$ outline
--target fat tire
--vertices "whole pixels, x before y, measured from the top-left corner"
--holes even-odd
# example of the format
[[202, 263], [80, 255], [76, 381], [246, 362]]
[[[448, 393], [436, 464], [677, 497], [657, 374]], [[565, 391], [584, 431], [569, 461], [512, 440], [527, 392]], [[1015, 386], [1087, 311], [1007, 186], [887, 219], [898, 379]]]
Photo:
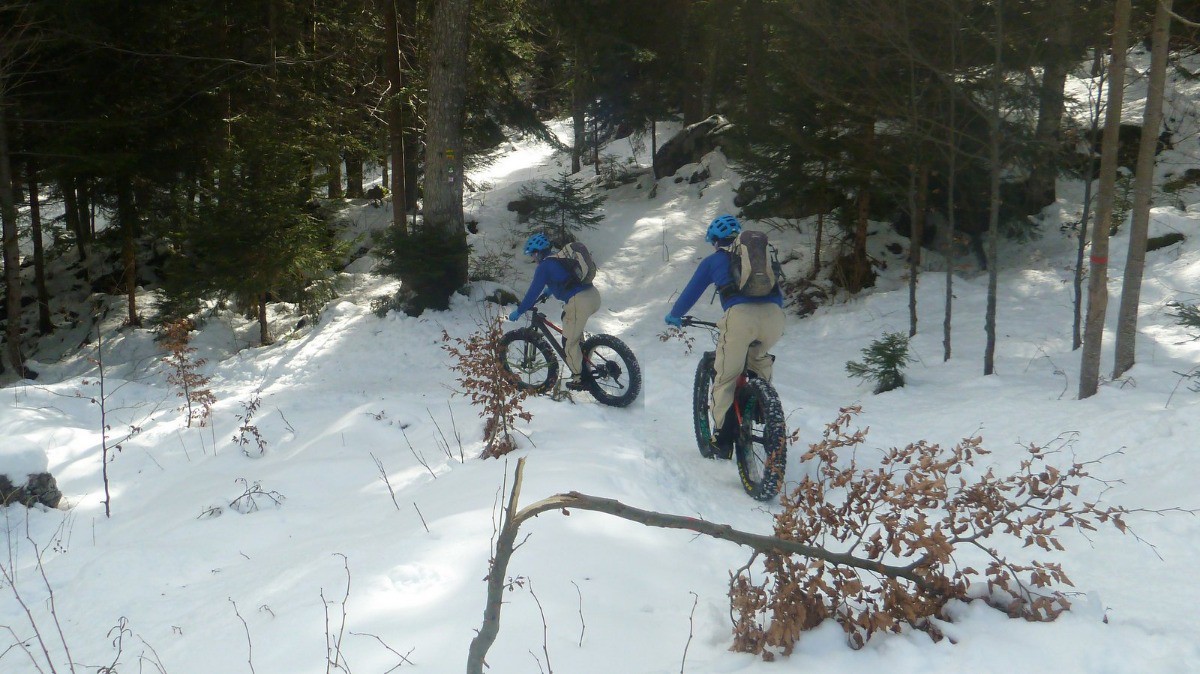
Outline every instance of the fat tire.
[[[559, 362], [552, 348], [545, 340], [541, 334], [531, 327], [524, 327], [509, 332], [503, 335], [499, 344], [501, 363], [506, 370], [515, 376], [517, 388], [537, 393], [544, 393], [550, 391], [558, 380], [559, 372]], [[528, 348], [534, 348], [547, 363], [545, 381], [540, 383], [533, 383], [525, 381], [520, 373], [509, 360], [511, 346], [518, 343], [522, 344], [521, 349]]]
[[776, 391], [766, 380], [751, 376], [739, 394], [742, 417], [738, 435], [735, 441], [735, 457], [743, 487], [747, 494], [758, 501], [768, 501], [775, 497], [783, 484], [786, 466], [786, 444], [787, 436], [783, 410]]
[[693, 425], [698, 449], [701, 455], [707, 458], [714, 458], [714, 453], [710, 441], [712, 436], [710, 408], [711, 393], [711, 387], [715, 377], [715, 352], [706, 352], [698, 363], [694, 379], [693, 394]]
[[[642, 375], [639, 363], [630, 348], [617, 337], [606, 334], [598, 334], [587, 337], [582, 343], [581, 348], [585, 368], [583, 379], [588, 391], [600, 403], [617, 408], [629, 406], [638, 396], [642, 387]], [[611, 348], [621, 360], [615, 367], [620, 370], [619, 377], [623, 376], [626, 380], [622, 394], [615, 395], [603, 385], [606, 377], [597, 378], [590, 367], [593, 351], [599, 347]]]

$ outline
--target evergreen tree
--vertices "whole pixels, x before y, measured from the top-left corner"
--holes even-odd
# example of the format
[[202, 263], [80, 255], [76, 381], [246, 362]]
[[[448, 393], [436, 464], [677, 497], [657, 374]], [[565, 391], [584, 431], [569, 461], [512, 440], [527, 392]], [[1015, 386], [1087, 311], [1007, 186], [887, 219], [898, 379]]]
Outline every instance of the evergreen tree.
[[583, 188], [581, 180], [564, 173], [555, 179], [543, 183], [540, 190], [523, 187], [520, 193], [522, 198], [528, 200], [533, 208], [529, 218], [528, 234], [539, 231], [546, 234], [555, 248], [560, 248], [576, 239], [575, 234], [583, 229], [594, 229], [605, 217], [599, 211], [607, 197], [592, 193]]
[[846, 370], [851, 377], [877, 383], [873, 393], [877, 394], [903, 387], [905, 383], [903, 369], [914, 360], [909, 353], [909, 338], [901, 333], [886, 333], [881, 337], [862, 350], [864, 362], [851, 361], [846, 363]]
[[268, 325], [266, 306], [270, 297], [293, 299], [303, 305], [305, 299], [323, 288], [321, 283], [345, 249], [332, 239], [325, 223], [310, 211], [310, 194], [303, 187], [311, 170], [313, 156], [297, 150], [293, 139], [279, 133], [287, 128], [269, 117], [246, 121], [245, 135], [232, 144], [220, 167], [223, 178], [210, 193], [203, 194], [198, 208], [177, 237], [183, 252], [169, 268], [167, 290], [174, 306], [190, 310], [201, 298], [230, 298], [260, 322], [260, 340], [264, 345], [274, 341]]

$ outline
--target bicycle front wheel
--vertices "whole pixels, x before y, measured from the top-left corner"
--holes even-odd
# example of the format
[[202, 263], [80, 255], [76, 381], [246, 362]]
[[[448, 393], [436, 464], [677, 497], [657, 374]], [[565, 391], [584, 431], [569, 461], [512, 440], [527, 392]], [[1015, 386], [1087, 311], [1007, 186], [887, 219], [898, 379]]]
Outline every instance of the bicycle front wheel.
[[782, 407], [776, 392], [769, 382], [756, 377], [750, 377], [738, 394], [741, 412], [741, 422], [735, 444], [735, 456], [744, 490], [753, 498], [762, 501], [770, 500], [777, 495], [783, 483], [786, 465], [786, 429]]
[[558, 379], [559, 363], [551, 347], [534, 328], [525, 327], [506, 333], [500, 341], [500, 353], [503, 367], [515, 376], [518, 388], [529, 390], [535, 393], [542, 393], [551, 390]]
[[712, 434], [710, 417], [711, 389], [715, 375], [715, 352], [706, 352], [698, 364], [695, 375], [693, 391], [693, 413], [694, 431], [699, 451], [706, 458], [713, 458], [713, 453], [710, 441]]
[[642, 386], [642, 376], [639, 364], [629, 347], [616, 337], [605, 334], [599, 334], [586, 338], [581, 345], [584, 364], [583, 380], [588, 390], [599, 403], [615, 407], [626, 407], [636, 399]]

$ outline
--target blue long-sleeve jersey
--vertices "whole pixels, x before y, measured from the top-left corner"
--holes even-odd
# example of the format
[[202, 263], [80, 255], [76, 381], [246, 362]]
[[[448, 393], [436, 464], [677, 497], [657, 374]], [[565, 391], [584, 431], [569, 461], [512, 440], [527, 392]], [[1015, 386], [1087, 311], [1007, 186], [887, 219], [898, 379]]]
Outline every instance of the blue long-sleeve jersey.
[[574, 275], [566, 267], [563, 260], [549, 257], [540, 261], [536, 269], [528, 291], [517, 309], [517, 313], [524, 313], [534, 306], [545, 288], [549, 287], [551, 293], [556, 299], [565, 302], [579, 292], [593, 286], [578, 283]]
[[[688, 312], [710, 285], [720, 288], [733, 282], [729, 252], [717, 250], [702, 261], [672, 308], [671, 316], [683, 316]], [[777, 284], [770, 294], [762, 297], [747, 297], [733, 292], [721, 296], [722, 309], [727, 310], [732, 306], [743, 303], [762, 303], [771, 302], [781, 306], [783, 302], [782, 294]]]

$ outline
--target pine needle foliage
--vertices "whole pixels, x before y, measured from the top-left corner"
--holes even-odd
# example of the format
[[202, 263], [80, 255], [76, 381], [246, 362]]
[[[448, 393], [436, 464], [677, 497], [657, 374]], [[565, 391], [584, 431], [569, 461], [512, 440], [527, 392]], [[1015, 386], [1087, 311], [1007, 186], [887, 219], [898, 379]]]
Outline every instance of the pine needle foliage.
[[1193, 336], [1193, 340], [1200, 340], [1200, 305], [1191, 305], [1178, 302], [1171, 302], [1167, 304], [1171, 311], [1170, 315], [1174, 317], [1179, 325], [1196, 330]]
[[[1060, 564], [1033, 559], [1029, 555], [1064, 551], [1065, 531], [1091, 532], [1106, 524], [1130, 534], [1124, 518], [1132, 511], [1080, 498], [1080, 487], [1091, 482], [1101, 489], [1110, 484], [1089, 474], [1099, 460], [1083, 462], [1071, 458], [1062, 468], [1054, 461], [1072, 456], [1074, 436], [1064, 435], [1045, 446], [1029, 444], [1017, 468], [1007, 475], [975, 466], [978, 458], [989, 456], [980, 437], [965, 438], [949, 450], [923, 440], [884, 451], [876, 461], [863, 448], [868, 432], [851, 427], [860, 407], [845, 407], [801, 459], [814, 469], [790, 492], [781, 497], [781, 511], [775, 516], [774, 537], [814, 548], [844, 554], [842, 560], [780, 553], [766, 554], [760, 565], [755, 557], [731, 576], [730, 593], [735, 651], [755, 653], [769, 661], [792, 652], [803, 633], [831, 619], [842, 627], [851, 648], [862, 648], [874, 634], [914, 629], [923, 631], [936, 641], [943, 636], [934, 620], [950, 621], [945, 608], [949, 602], [981, 600], [1011, 616], [1033, 621], [1052, 621], [1072, 606], [1063, 588], [1073, 585]], [[760, 580], [750, 576], [761, 569]]]
[[501, 342], [504, 332], [502, 318], [495, 316], [468, 338], [453, 338], [444, 330], [442, 348], [452, 359], [450, 369], [456, 372], [460, 391], [479, 411], [480, 418], [484, 419], [484, 443], [483, 458], [498, 458], [516, 449], [515, 424], [518, 419], [528, 422], [532, 420], [532, 414], [522, 408], [522, 403], [529, 392], [518, 387], [516, 377], [503, 366]]
[[575, 240], [575, 234], [584, 229], [593, 229], [605, 218], [599, 211], [607, 197], [595, 194], [584, 188], [580, 180], [565, 173], [552, 180], [543, 182], [539, 188], [522, 187], [520, 196], [532, 205], [528, 233], [545, 232], [556, 249]]
[[874, 393], [877, 394], [903, 387], [905, 383], [903, 369], [914, 360], [909, 354], [909, 338], [901, 333], [886, 333], [881, 337], [862, 350], [864, 362], [850, 361], [846, 363], [846, 369], [850, 376], [876, 383]]

